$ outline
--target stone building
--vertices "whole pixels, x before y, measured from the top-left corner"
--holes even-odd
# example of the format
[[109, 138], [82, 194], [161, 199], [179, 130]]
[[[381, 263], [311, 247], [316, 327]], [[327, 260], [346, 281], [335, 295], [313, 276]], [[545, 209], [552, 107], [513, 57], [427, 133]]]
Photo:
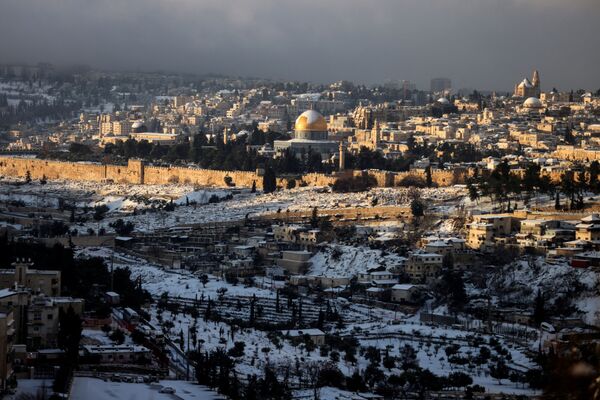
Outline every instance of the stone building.
[[27, 288], [36, 293], [41, 293], [50, 297], [60, 296], [61, 280], [61, 271], [39, 270], [29, 268], [34, 265], [30, 262], [19, 261], [13, 263], [14, 269], [8, 269], [0, 270], [0, 288], [10, 288], [15, 287]]
[[539, 72], [534, 69], [532, 78], [531, 82], [528, 78], [525, 78], [519, 83], [515, 85], [514, 92], [514, 96], [519, 97], [526, 98], [533, 97], [540, 98], [540, 81]]
[[497, 239], [509, 237], [513, 229], [513, 219], [511, 216], [499, 215], [479, 215], [474, 217], [474, 221], [468, 225], [467, 246], [472, 249], [487, 251], [491, 251], [495, 247]]
[[393, 302], [408, 303], [413, 302], [420, 288], [416, 285], [410, 284], [397, 284], [391, 287], [391, 299]]
[[15, 343], [25, 343], [27, 327], [27, 308], [29, 304], [31, 296], [30, 292], [27, 290], [22, 290], [0, 289], [0, 309], [11, 310], [13, 314], [14, 324], [14, 328], [16, 332], [15, 339]]
[[27, 335], [26, 339], [28, 348], [32, 349], [57, 347], [57, 343], [59, 328], [59, 317], [61, 310], [66, 313], [71, 307], [77, 315], [81, 316], [83, 313], [84, 300], [67, 297], [54, 297], [38, 296], [31, 299], [31, 303], [27, 310]]
[[279, 242], [284, 242], [298, 244], [306, 246], [313, 246], [323, 241], [323, 235], [319, 229], [312, 229], [297, 225], [277, 225], [273, 227], [274, 239]]
[[280, 154], [286, 150], [299, 157], [310, 152], [320, 154], [323, 160], [328, 159], [338, 151], [338, 143], [328, 139], [327, 123], [324, 117], [318, 112], [314, 110], [308, 110], [303, 113], [296, 119], [294, 133], [294, 138], [289, 140], [275, 140], [274, 145], [275, 152]]
[[405, 270], [413, 282], [418, 283], [430, 283], [438, 276], [443, 264], [443, 256], [435, 253], [429, 253], [417, 251], [409, 255], [408, 259], [405, 266]]
[[105, 364], [144, 364], [151, 358], [151, 351], [147, 348], [143, 346], [131, 345], [85, 345], [83, 348], [83, 352], [85, 356], [96, 359], [98, 363]]
[[600, 241], [600, 215], [595, 213], [583, 218], [582, 218], [580, 223], [576, 225], [576, 240], [582, 240], [590, 242], [596, 242]]
[[12, 377], [13, 373], [12, 363], [13, 357], [13, 352], [14, 336], [15, 332], [13, 314], [11, 310], [2, 310], [0, 313], [0, 389], [6, 389], [8, 380]]
[[311, 264], [309, 260], [312, 256], [312, 253], [305, 251], [282, 251], [282, 255], [281, 259], [277, 259], [277, 265], [281, 267], [291, 274], [302, 274], [309, 268]]

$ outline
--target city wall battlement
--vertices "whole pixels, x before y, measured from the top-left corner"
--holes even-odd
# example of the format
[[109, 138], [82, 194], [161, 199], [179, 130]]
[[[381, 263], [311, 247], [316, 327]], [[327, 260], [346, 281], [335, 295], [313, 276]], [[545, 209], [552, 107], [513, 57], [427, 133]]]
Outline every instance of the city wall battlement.
[[[258, 172], [250, 171], [233, 171], [202, 169], [181, 167], [168, 167], [146, 166], [142, 160], [130, 159], [127, 165], [113, 165], [85, 162], [69, 162], [31, 158], [9, 157], [0, 157], [0, 176], [26, 177], [28, 173], [31, 179], [66, 180], [108, 182], [136, 184], [188, 184], [202, 186], [226, 187], [226, 177], [231, 178], [231, 182], [237, 187], [252, 187], [253, 182], [257, 188], [262, 188], [262, 176]], [[318, 173], [312, 173], [306, 174], [297, 179], [298, 183], [308, 186], [330, 186], [338, 179], [365, 174], [371, 175], [377, 182], [377, 187], [391, 187], [401, 185], [403, 180], [410, 177], [426, 180], [426, 174], [422, 171], [393, 172], [376, 170], [360, 171], [348, 170], [331, 175]], [[458, 170], [433, 170], [431, 174], [432, 182], [442, 187], [464, 182], [469, 172]], [[286, 187], [289, 178], [277, 178], [277, 186]]]

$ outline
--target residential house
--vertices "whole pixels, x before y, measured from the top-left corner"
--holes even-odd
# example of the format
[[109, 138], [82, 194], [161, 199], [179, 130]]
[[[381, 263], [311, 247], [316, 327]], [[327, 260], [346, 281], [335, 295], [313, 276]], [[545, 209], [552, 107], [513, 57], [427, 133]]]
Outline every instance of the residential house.
[[405, 268], [406, 273], [410, 276], [411, 280], [416, 283], [428, 283], [434, 280], [438, 276], [442, 267], [443, 259], [443, 255], [418, 251], [409, 255]]

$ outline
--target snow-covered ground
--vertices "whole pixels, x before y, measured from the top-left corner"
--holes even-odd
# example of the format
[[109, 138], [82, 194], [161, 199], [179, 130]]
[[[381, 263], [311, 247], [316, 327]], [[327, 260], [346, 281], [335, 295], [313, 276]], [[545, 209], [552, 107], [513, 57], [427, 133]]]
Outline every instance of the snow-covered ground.
[[[444, 348], [454, 343], [460, 346], [456, 355], [470, 359], [479, 355], [481, 344], [473, 342], [475, 336], [469, 332], [454, 329], [436, 328], [406, 320], [397, 324], [375, 323], [350, 326], [338, 334], [342, 336], [358, 338], [361, 348], [372, 346], [380, 350], [383, 355], [387, 349], [390, 356], [402, 358], [407, 345], [414, 349], [416, 360], [421, 367], [428, 369], [439, 376], [445, 376], [453, 372], [462, 371], [472, 376], [474, 383], [485, 387], [487, 392], [513, 394], [532, 394], [531, 390], [517, 386], [505, 379], [501, 384], [489, 376], [488, 362], [478, 365], [472, 364], [463, 366], [449, 362]], [[172, 322], [174, 326], [167, 331], [173, 340], [183, 337], [184, 349], [190, 342], [190, 349], [204, 350], [231, 349], [236, 342], [244, 342], [244, 354], [236, 359], [236, 369], [241, 374], [260, 374], [267, 364], [281, 368], [292, 367], [297, 363], [308, 365], [313, 363], [322, 364], [332, 361], [329, 354], [321, 355], [319, 348], [309, 351], [304, 344], [294, 346], [288, 339], [280, 338], [274, 342], [268, 333], [252, 329], [232, 329], [229, 325], [220, 322], [206, 321], [181, 313], [173, 314], [167, 311], [158, 312], [154, 306], [151, 311], [153, 324], [160, 326], [159, 320]], [[348, 377], [356, 371], [363, 372], [370, 363], [365, 356], [358, 353], [356, 363], [345, 362], [343, 351], [335, 365]], [[524, 355], [524, 350], [506, 343], [500, 338], [501, 346], [509, 352], [511, 357], [509, 364], [521, 368], [531, 367], [533, 363]], [[385, 374], [400, 374], [402, 370], [398, 361], [396, 367], [389, 369], [382, 368]], [[490, 342], [491, 337], [487, 335], [479, 335], [480, 342], [486, 344]], [[193, 342], [193, 331], [196, 331], [197, 342]], [[494, 354], [493, 346], [489, 347]]]
[[56, 97], [47, 93], [52, 90], [52, 86], [47, 84], [38, 85], [37, 82], [31, 85], [26, 81], [4, 81], [0, 83], [0, 94], [6, 95], [10, 106], [17, 106], [21, 100], [28, 100], [30, 103], [33, 99], [40, 100], [45, 100], [49, 102], [55, 101]]
[[384, 254], [383, 250], [376, 250], [365, 247], [358, 247], [339, 245], [330, 245], [322, 249], [310, 259], [311, 265], [308, 272], [309, 275], [332, 277], [352, 277], [378, 267], [384, 267], [388, 268], [403, 263], [404, 258], [396, 254], [390, 253]]
[[9, 400], [31, 399], [44, 398], [48, 398], [53, 392], [52, 388], [54, 379], [18, 379], [18, 385], [15, 394], [4, 397], [2, 398]]
[[109, 208], [109, 213], [129, 213], [154, 207], [159, 207], [171, 201], [178, 205], [185, 205], [189, 203], [199, 205], [208, 203], [213, 195], [220, 199], [224, 198], [230, 193], [225, 190], [200, 189], [190, 185], [133, 185], [110, 183], [63, 181], [47, 181], [46, 185], [35, 180], [27, 184], [22, 184], [23, 180], [16, 180], [12, 178], [1, 178], [0, 183], [0, 202], [15, 201], [23, 202], [25, 206], [55, 208], [59, 207], [59, 202], [81, 208], [105, 205]]
[[[106, 333], [99, 329], [82, 329], [82, 344], [89, 345], [114, 345], [115, 343], [109, 337]], [[125, 341], [122, 343], [125, 345], [134, 345], [134, 343], [129, 335], [124, 335]]]
[[[581, 312], [585, 323], [594, 324], [600, 323], [600, 278], [596, 272], [590, 269], [580, 269], [571, 267], [567, 261], [561, 260], [550, 263], [546, 261], [541, 257], [528, 260], [520, 260], [499, 268], [488, 283], [488, 294], [498, 301], [517, 302], [523, 304], [533, 304], [539, 288], [542, 292], [548, 305], [554, 305], [560, 298], [564, 299]], [[473, 294], [479, 294], [479, 290], [473, 290]]]
[[[257, 215], [279, 211], [305, 211], [313, 208], [328, 209], [371, 207], [375, 203], [379, 206], [408, 206], [410, 201], [408, 188], [377, 188], [366, 192], [354, 193], [331, 193], [328, 189], [311, 187], [301, 187], [291, 190], [284, 190], [268, 194], [252, 193], [247, 189], [228, 189], [200, 188], [189, 185], [134, 185], [111, 183], [63, 181], [49, 181], [43, 186], [37, 181], [22, 185], [23, 179], [3, 178], [0, 181], [0, 201], [21, 201], [28, 206], [57, 208], [60, 201], [68, 205], [73, 204], [80, 208], [105, 204], [109, 209], [105, 219], [99, 222], [92, 220], [76, 228], [81, 232], [89, 228], [96, 230], [102, 227], [111, 232], [109, 224], [118, 218], [134, 222], [137, 231], [153, 231], [157, 229], [185, 224], [227, 221], [243, 219], [247, 215]], [[452, 201], [464, 194], [464, 189], [456, 187], [448, 188], [428, 188], [420, 190], [421, 197], [429, 204], [436, 204], [448, 201]], [[213, 195], [221, 199], [231, 194], [232, 199], [210, 204], [206, 204]], [[172, 200], [176, 205], [175, 210], [170, 212], [159, 209]]]
[[[144, 288], [156, 297], [166, 292], [172, 297], [178, 297], [190, 299], [210, 298], [215, 299], [218, 295], [219, 289], [226, 288], [228, 296], [250, 297], [254, 295], [258, 297], [275, 297], [275, 293], [270, 290], [253, 287], [247, 287], [242, 284], [233, 285], [209, 274], [209, 281], [204, 285], [198, 276], [186, 270], [169, 270], [150, 264], [146, 261], [135, 257], [115, 253], [113, 261], [115, 269], [120, 267], [130, 269], [133, 279], [140, 277]], [[110, 260], [112, 250], [104, 248], [86, 248], [78, 251], [77, 255], [81, 257], [102, 257]]]
[[[419, 365], [439, 375], [447, 375], [451, 372], [462, 371], [473, 377], [474, 383], [486, 387], [488, 392], [518, 394], [533, 393], [506, 380], [501, 385], [489, 376], [488, 364], [465, 366], [450, 363], [444, 348], [453, 343], [460, 346], [457, 355], [469, 359], [477, 355], [482, 343], [490, 343], [490, 335], [477, 335], [466, 330], [427, 326], [419, 323], [417, 316], [409, 317], [386, 310], [345, 302], [337, 300], [337, 304], [346, 322], [346, 328], [334, 334], [342, 336], [357, 338], [363, 348], [372, 346], [395, 357], [401, 357], [407, 344], [413, 348]], [[267, 363], [281, 368], [292, 367], [295, 363], [306, 364], [332, 362], [329, 354], [321, 355], [319, 348], [309, 351], [304, 344], [295, 345], [286, 339], [275, 339], [266, 332], [253, 329], [234, 329], [225, 322], [204, 321], [202, 315], [195, 317], [180, 310], [174, 313], [166, 309], [161, 311], [154, 305], [149, 309], [153, 326], [162, 327], [164, 321], [172, 322], [174, 326], [165, 328], [168, 336], [186, 350], [202, 349], [213, 350], [218, 348], [231, 349], [236, 342], [244, 342], [244, 354], [236, 359], [236, 368], [242, 377], [248, 374], [261, 374]], [[142, 286], [157, 297], [166, 291], [171, 296], [178, 296], [183, 298], [218, 297], [217, 289], [226, 287], [228, 296], [241, 296], [274, 297], [275, 293], [270, 290], [229, 284], [211, 277], [205, 288], [196, 275], [185, 271], [167, 271], [137, 258], [117, 254], [114, 259], [115, 265], [130, 268], [133, 277], [142, 276]], [[500, 344], [510, 355], [509, 365], [519, 368], [528, 368], [533, 365], [525, 355], [526, 349], [511, 344], [506, 340], [496, 337]], [[347, 377], [356, 371], [363, 371], [370, 362], [359, 352], [356, 363], [345, 362], [343, 353], [335, 364]], [[78, 252], [78, 256], [93, 256], [110, 257], [111, 249], [85, 249]], [[90, 339], [107, 340], [103, 333], [85, 331], [83, 335]], [[389, 370], [382, 368], [385, 374], [398, 374], [403, 371], [397, 366]], [[373, 257], [373, 267], [379, 262], [380, 253], [374, 252]], [[348, 322], [360, 320], [363, 315], [364, 323]], [[473, 342], [476, 336], [480, 338], [480, 343]], [[370, 266], [368, 259], [360, 261]], [[359, 316], [352, 320], [346, 316]]]
[[[183, 400], [211, 400], [222, 399], [222, 397], [205, 387], [185, 381], [161, 381], [157, 384], [112, 382], [106, 382], [100, 379], [83, 377], [74, 377], [70, 399], [75, 400], [113, 400], [117, 399], [136, 400], [171, 400], [175, 398]], [[164, 387], [171, 387], [175, 389], [175, 395], [160, 393], [160, 389]]]
[[[489, 392], [519, 394], [532, 392], [514, 385], [506, 380], [500, 385], [490, 377], [486, 365], [468, 368], [448, 362], [444, 349], [449, 343], [458, 343], [460, 347], [459, 355], [469, 357], [479, 352], [479, 345], [468, 345], [474, 334], [468, 331], [421, 325], [416, 317], [404, 317], [400, 315], [395, 323], [375, 322], [360, 324], [349, 324], [339, 335], [359, 338], [361, 347], [374, 346], [383, 352], [387, 349], [391, 356], [399, 356], [406, 344], [414, 347], [419, 365], [439, 375], [446, 375], [457, 370], [466, 372], [473, 377], [475, 383], [486, 387]], [[161, 326], [161, 321], [169, 321], [174, 324], [166, 332], [177, 343], [182, 336], [184, 349], [196, 349], [213, 350], [217, 348], [231, 349], [236, 341], [245, 343], [244, 355], [236, 359], [237, 370], [243, 376], [247, 374], [260, 374], [267, 363], [284, 367], [297, 361], [302, 364], [330, 362], [330, 355], [321, 356], [319, 349], [309, 352], [303, 344], [296, 346], [284, 339], [274, 342], [268, 333], [252, 329], [232, 329], [230, 325], [222, 322], [204, 321], [202, 316], [195, 318], [182, 312], [172, 313], [166, 309], [160, 313], [155, 305], [150, 310], [153, 325]], [[131, 257], [116, 256], [114, 265], [128, 267], [134, 276], [142, 276], [142, 286], [156, 296], [164, 292], [185, 298], [198, 298], [202, 295], [217, 298], [217, 288], [227, 287], [227, 295], [238, 296], [259, 296], [274, 297], [274, 293], [270, 290], [231, 285], [212, 277], [205, 288], [196, 276], [184, 271], [167, 271]], [[349, 305], [346, 313], [368, 313], [381, 322], [392, 320], [393, 312], [374, 308], [366, 310], [365, 306]], [[528, 368], [532, 365], [522, 349], [512, 346], [499, 338], [500, 343], [510, 352], [512, 365]], [[359, 354], [357, 364], [345, 362], [342, 354], [337, 366], [347, 376], [357, 370], [363, 371], [369, 363], [365, 357]], [[107, 256], [110, 250], [80, 250], [79, 255], [96, 256]], [[108, 339], [100, 332], [84, 332], [84, 336], [101, 340]], [[490, 335], [479, 335], [485, 343], [490, 342]], [[384, 373], [401, 373], [398, 367]], [[195, 329], [197, 341], [192, 340]]]

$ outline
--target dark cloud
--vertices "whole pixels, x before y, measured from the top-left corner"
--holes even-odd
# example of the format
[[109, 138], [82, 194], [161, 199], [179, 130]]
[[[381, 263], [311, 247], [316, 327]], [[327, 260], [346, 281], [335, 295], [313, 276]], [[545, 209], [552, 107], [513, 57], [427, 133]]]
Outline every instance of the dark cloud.
[[0, 54], [3, 60], [36, 62], [46, 60], [57, 63], [86, 63], [106, 68], [167, 69], [318, 81], [345, 79], [372, 83], [392, 79], [409, 79], [424, 87], [432, 76], [449, 76], [459, 86], [508, 90], [517, 81], [536, 67], [541, 71], [543, 87], [598, 89], [600, 78], [597, 73], [600, 62], [600, 0], [241, 0], [0, 0]]

